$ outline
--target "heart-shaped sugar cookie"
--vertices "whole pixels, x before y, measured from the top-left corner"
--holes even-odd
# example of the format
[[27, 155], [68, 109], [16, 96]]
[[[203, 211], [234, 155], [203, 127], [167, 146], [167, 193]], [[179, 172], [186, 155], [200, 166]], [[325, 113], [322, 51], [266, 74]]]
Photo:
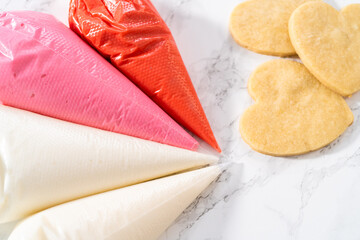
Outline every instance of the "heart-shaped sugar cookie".
[[360, 89], [360, 4], [353, 4], [346, 7], [339, 12], [328, 4], [320, 2], [311, 2], [301, 6], [294, 11], [289, 21], [289, 32], [292, 43], [302, 61], [312, 74], [325, 85], [334, 91], [344, 96], [349, 96]]
[[296, 53], [290, 41], [288, 31], [288, 21], [293, 11], [302, 4], [311, 1], [320, 1], [318, 0], [250, 0], [237, 5], [232, 13], [230, 20], [230, 32], [238, 44], [253, 51], [264, 54], [280, 56], [288, 56], [295, 55]]
[[344, 99], [339, 95], [330, 90], [324, 86], [307, 70], [303, 64], [294, 61], [278, 59], [267, 62], [258, 67], [249, 79], [248, 88], [250, 94], [256, 102], [246, 110], [241, 119], [240, 124], [240, 131], [243, 139], [255, 150], [262, 153], [277, 156], [288, 156], [301, 154], [316, 150], [328, 144], [340, 136], [353, 121], [353, 115]]

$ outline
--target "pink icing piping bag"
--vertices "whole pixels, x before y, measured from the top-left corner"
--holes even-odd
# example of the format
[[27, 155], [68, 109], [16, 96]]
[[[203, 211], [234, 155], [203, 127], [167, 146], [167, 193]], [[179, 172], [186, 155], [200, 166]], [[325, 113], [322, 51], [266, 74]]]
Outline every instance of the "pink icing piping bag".
[[158, 142], [170, 145], [193, 150], [199, 146], [197, 142], [132, 83], [94, 50], [85, 43], [74, 33], [63, 24], [50, 15], [36, 12], [25, 11], [23, 12], [8, 12], [0, 13], [0, 70], [1, 74], [0, 89], [0, 100], [3, 104], [63, 120]]

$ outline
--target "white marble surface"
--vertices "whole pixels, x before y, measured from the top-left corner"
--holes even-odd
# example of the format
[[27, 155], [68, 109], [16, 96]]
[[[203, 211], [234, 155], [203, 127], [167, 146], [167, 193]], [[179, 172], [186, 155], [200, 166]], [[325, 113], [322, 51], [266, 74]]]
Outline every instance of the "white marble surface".
[[[298, 157], [286, 158], [276, 158], [262, 155], [251, 150], [242, 140], [237, 130], [240, 114], [253, 103], [246, 89], [247, 80], [251, 72], [260, 64], [273, 58], [253, 53], [236, 45], [230, 36], [228, 30], [228, 19], [232, 9], [243, 0], [153, 0], [154, 4], [171, 28], [210, 122], [223, 150], [222, 162], [242, 163], [230, 166], [222, 175], [218, 181], [190, 206], [162, 236], [160, 240], [207, 240], [268, 239], [281, 240], [285, 239], [328, 240], [342, 239], [353, 240], [360, 240], [360, 129], [359, 125], [360, 109], [360, 93], [347, 100], [355, 115], [354, 124], [337, 140], [329, 146], [315, 152]], [[0, 0], [0, 11], [22, 9], [50, 12], [66, 23], [68, 0]], [[326, 1], [339, 9], [347, 4], [359, 2], [358, 0], [329, 0]]]

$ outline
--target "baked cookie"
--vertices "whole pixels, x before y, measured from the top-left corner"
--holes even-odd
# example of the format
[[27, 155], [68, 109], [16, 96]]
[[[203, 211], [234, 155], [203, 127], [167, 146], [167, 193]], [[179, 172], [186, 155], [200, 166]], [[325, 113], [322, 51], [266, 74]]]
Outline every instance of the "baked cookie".
[[288, 31], [288, 21], [293, 11], [302, 4], [313, 0], [249, 0], [238, 5], [232, 12], [230, 20], [230, 32], [238, 44], [255, 52], [263, 54], [279, 56], [288, 56], [295, 55], [296, 53], [290, 41]]
[[303, 64], [294, 61], [278, 59], [267, 62], [258, 67], [250, 78], [248, 86], [249, 93], [256, 102], [245, 111], [240, 121], [240, 131], [243, 139], [256, 151], [266, 154], [276, 156], [288, 156], [302, 154], [315, 150], [327, 145], [341, 135], [353, 121], [353, 114], [344, 99], [339, 95], [330, 90], [324, 86], [307, 70]]
[[360, 90], [360, 4], [353, 4], [346, 7], [339, 12], [328, 4], [321, 2], [311, 2], [303, 5], [294, 11], [289, 22], [289, 31], [292, 43], [305, 66], [309, 69], [312, 74], [326, 86], [338, 93], [344, 96], [348, 96]]

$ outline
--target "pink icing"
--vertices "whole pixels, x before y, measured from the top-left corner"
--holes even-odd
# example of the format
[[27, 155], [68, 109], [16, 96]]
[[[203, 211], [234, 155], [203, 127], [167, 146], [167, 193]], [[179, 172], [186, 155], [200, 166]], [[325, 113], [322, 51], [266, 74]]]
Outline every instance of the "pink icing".
[[166, 114], [131, 82], [69, 29], [50, 15], [36, 12], [6, 12], [0, 14], [0, 101], [5, 105], [15, 107], [48, 116], [80, 124], [150, 140], [192, 150], [197, 148], [198, 143], [183, 129]]

